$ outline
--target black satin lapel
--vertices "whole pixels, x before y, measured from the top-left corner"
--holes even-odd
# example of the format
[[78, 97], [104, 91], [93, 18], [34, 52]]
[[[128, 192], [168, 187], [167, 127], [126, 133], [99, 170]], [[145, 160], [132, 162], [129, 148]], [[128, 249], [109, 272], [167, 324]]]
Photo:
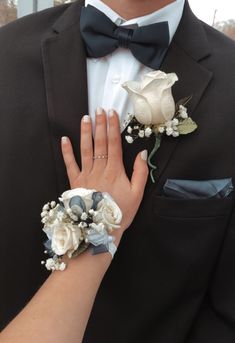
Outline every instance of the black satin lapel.
[[[57, 176], [58, 188], [58, 192], [60, 193], [67, 189], [69, 185], [61, 152], [60, 142], [61, 136], [68, 136], [72, 141], [76, 158], [80, 164], [80, 122], [83, 114], [88, 114], [87, 84], [86, 63], [86, 58], [79, 31], [79, 24], [77, 20], [75, 24], [71, 25], [65, 30], [59, 33], [54, 33], [49, 37], [43, 40], [42, 45], [42, 51], [46, 90], [48, 109], [48, 113], [51, 130], [51, 136]], [[65, 14], [59, 24], [65, 26], [70, 18], [65, 19]], [[71, 8], [69, 11], [72, 13]]]
[[[195, 110], [201, 99], [211, 79], [213, 74], [202, 66], [181, 49], [176, 43], [173, 43], [161, 68], [161, 70], [167, 73], [174, 72], [176, 73], [179, 79], [173, 87], [173, 95], [176, 103], [180, 100], [188, 96], [192, 95], [192, 98], [187, 105], [189, 116], [193, 118], [197, 123], [197, 118], [195, 114]], [[157, 174], [157, 178], [160, 178], [180, 139], [184, 139], [184, 136], [176, 138], [165, 136], [162, 141], [161, 146], [156, 155], [156, 164], [158, 168]]]

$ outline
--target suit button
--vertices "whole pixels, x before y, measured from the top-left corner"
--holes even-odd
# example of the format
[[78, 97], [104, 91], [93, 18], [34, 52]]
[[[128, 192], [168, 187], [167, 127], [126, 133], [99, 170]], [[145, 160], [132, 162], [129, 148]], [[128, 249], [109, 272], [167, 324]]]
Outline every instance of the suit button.
[[112, 83], [115, 84], [119, 84], [121, 80], [121, 75], [117, 74], [115, 74], [112, 78]]

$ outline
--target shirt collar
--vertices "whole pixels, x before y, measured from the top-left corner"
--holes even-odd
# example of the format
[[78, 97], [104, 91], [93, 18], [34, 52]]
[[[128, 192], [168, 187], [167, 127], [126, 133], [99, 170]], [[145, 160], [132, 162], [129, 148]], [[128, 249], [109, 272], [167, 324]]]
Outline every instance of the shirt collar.
[[138, 24], [138, 26], [142, 26], [149, 25], [160, 22], [167, 21], [169, 26], [170, 37], [170, 41], [172, 40], [175, 33], [177, 29], [183, 14], [184, 5], [186, 0], [177, 0], [161, 9], [147, 15], [131, 19], [127, 21], [100, 0], [85, 0], [85, 6], [90, 5], [95, 7], [106, 15], [113, 22], [118, 26], [127, 25]]

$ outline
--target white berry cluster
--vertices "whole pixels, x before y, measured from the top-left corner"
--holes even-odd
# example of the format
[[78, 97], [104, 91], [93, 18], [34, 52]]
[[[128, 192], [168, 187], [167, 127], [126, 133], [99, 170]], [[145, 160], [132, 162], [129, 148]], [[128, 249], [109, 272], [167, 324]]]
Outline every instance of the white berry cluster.
[[183, 119], [187, 119], [188, 117], [187, 108], [185, 106], [181, 105], [180, 104], [178, 112], [178, 116]]
[[162, 133], [166, 133], [167, 137], [168, 136], [178, 137], [179, 135], [178, 129], [179, 121], [177, 118], [172, 119], [174, 120], [168, 121], [163, 125], [158, 126], [158, 132], [162, 134]]
[[[66, 269], [66, 264], [59, 259], [55, 254], [53, 258], [50, 258], [45, 261], [41, 261], [41, 264], [45, 266], [47, 270], [56, 271], [54, 270], [63, 271]], [[46, 251], [45, 252], [46, 254]]]
[[41, 222], [44, 224], [54, 219], [54, 216], [57, 211], [56, 210], [57, 205], [55, 201], [51, 201], [53, 202], [48, 202], [48, 203], [44, 205], [41, 214], [41, 218], [42, 218]]
[[130, 135], [126, 135], [125, 138], [128, 143], [131, 144], [133, 143], [135, 139], [140, 138], [149, 138], [153, 132], [152, 128], [148, 126], [140, 125], [137, 125], [133, 126], [129, 126], [127, 127], [127, 131], [129, 134]]

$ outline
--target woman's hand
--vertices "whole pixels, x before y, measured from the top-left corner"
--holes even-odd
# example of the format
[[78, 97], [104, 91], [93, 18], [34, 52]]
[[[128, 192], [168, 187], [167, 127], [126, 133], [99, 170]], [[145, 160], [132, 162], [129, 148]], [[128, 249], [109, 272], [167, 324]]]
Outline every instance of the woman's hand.
[[[121, 226], [122, 231], [129, 227], [135, 216], [141, 202], [148, 176], [147, 157], [147, 151], [143, 151], [137, 155], [131, 180], [129, 180], [125, 172], [122, 156], [122, 151], [119, 118], [116, 112], [110, 110], [108, 118], [103, 110], [98, 107], [96, 117], [95, 135], [94, 142], [94, 148], [92, 138], [92, 124], [89, 116], [84, 116], [81, 123], [81, 161], [82, 165], [80, 169], [75, 160], [71, 143], [67, 137], [62, 137], [62, 151], [71, 188], [76, 188], [81, 187], [109, 193], [121, 208], [123, 215]], [[108, 158], [92, 158], [105, 155]]]
[[[39, 343], [53, 341], [60, 343], [82, 342], [84, 332], [98, 288], [111, 261], [111, 254], [99, 254], [94, 257], [88, 252], [82, 254], [72, 261], [64, 272], [53, 272], [30, 302], [7, 327], [0, 335], [1, 342], [8, 343], [32, 342]], [[127, 177], [123, 166], [121, 141], [118, 116], [113, 111], [108, 119], [109, 125], [108, 135], [107, 136], [106, 114], [99, 110], [101, 114], [96, 117], [95, 139], [93, 152], [92, 135], [92, 128], [90, 119], [87, 115], [82, 119], [81, 130], [81, 147], [82, 169], [79, 168], [75, 160], [71, 144], [68, 138], [62, 139], [62, 149], [71, 188], [81, 187], [109, 192], [123, 211], [122, 229], [116, 238], [115, 242], [119, 241], [123, 231], [130, 225], [137, 211], [143, 196], [145, 186], [148, 175], [148, 169], [146, 161], [147, 155], [145, 151], [138, 155], [135, 161], [131, 183]], [[108, 159], [93, 159], [93, 155], [99, 155], [108, 155]]]

